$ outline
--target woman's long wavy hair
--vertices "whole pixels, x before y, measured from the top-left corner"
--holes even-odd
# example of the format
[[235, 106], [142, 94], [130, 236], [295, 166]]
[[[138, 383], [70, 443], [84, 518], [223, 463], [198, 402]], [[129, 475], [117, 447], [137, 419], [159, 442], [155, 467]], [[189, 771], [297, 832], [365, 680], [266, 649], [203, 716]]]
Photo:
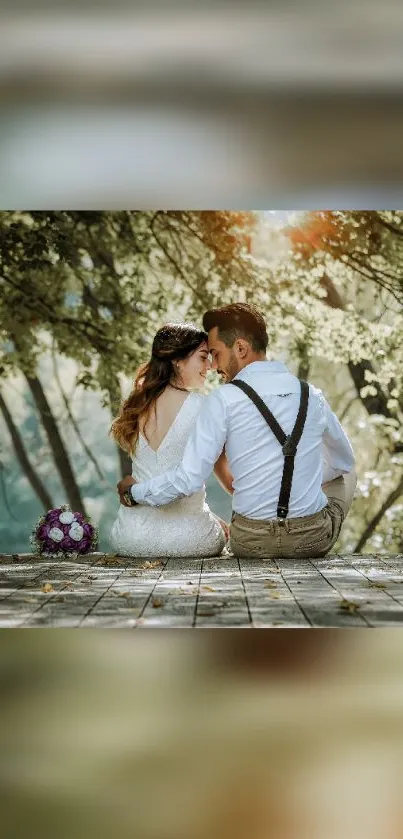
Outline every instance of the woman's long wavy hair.
[[174, 362], [187, 357], [207, 341], [208, 334], [191, 323], [166, 323], [156, 334], [153, 341], [151, 359], [140, 366], [136, 372], [133, 389], [127, 399], [122, 402], [119, 414], [113, 421], [110, 432], [112, 436], [122, 449], [132, 455], [138, 442], [140, 427], [140, 419], [144, 419], [145, 426], [157, 399], [165, 389], [167, 385], [175, 380], [175, 374]]

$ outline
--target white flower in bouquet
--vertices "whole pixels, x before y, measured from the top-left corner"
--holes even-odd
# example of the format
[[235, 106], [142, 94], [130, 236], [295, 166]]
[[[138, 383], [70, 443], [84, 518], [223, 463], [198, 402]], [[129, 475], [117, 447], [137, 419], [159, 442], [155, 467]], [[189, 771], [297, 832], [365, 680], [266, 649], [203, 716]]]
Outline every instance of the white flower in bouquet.
[[74, 522], [70, 528], [69, 531], [69, 535], [73, 540], [78, 542], [82, 539], [84, 535], [84, 531], [82, 527], [78, 522]]
[[55, 542], [59, 542], [63, 540], [64, 536], [64, 535], [63, 531], [59, 528], [58, 527], [54, 527], [50, 529], [49, 534], [49, 538]]
[[74, 514], [70, 511], [63, 511], [59, 516], [59, 521], [63, 524], [70, 524], [75, 521]]

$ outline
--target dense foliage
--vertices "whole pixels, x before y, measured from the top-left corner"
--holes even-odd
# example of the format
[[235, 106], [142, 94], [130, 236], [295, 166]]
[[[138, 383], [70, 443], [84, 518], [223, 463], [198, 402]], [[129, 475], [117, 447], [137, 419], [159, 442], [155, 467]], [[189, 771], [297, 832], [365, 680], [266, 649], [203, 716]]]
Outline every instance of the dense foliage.
[[283, 357], [295, 372], [321, 387], [346, 428], [358, 457], [359, 492], [339, 546], [345, 550], [401, 551], [403, 438], [401, 433], [403, 348], [403, 212], [347, 211], [313, 212], [291, 216], [286, 229], [274, 224], [272, 217], [264, 213], [215, 211], [19, 212], [0, 213], [0, 407], [3, 418], [0, 472], [5, 502], [2, 526], [3, 541], [11, 548], [17, 528], [15, 509], [25, 502], [31, 522], [44, 507], [68, 501], [101, 517], [110, 506], [118, 473], [126, 468], [107, 436], [110, 420], [139, 363], [147, 356], [154, 331], [167, 319], [197, 319], [211, 305], [240, 300], [255, 302], [266, 315], [270, 338], [270, 355]]

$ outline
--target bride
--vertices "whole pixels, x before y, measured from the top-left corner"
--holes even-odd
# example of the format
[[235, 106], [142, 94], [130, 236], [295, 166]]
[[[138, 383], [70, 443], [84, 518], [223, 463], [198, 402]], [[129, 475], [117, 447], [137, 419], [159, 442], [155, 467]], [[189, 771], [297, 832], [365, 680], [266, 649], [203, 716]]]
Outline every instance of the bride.
[[[206, 333], [187, 323], [169, 323], [158, 330], [153, 341], [151, 357], [137, 372], [133, 390], [121, 406], [120, 414], [112, 423], [111, 434], [120, 446], [132, 456], [132, 474], [138, 483], [161, 474], [180, 463], [190, 433], [205, 396], [195, 390], [203, 386], [206, 375], [211, 366]], [[131, 508], [121, 505], [111, 532], [112, 549], [120, 555], [135, 556], [185, 556], [200, 557], [217, 556], [222, 552], [229, 534], [228, 525], [211, 512], [206, 502], [205, 486], [189, 497], [178, 499], [163, 507], [137, 506]], [[225, 489], [232, 492], [232, 477], [223, 451], [214, 467], [215, 474]]]

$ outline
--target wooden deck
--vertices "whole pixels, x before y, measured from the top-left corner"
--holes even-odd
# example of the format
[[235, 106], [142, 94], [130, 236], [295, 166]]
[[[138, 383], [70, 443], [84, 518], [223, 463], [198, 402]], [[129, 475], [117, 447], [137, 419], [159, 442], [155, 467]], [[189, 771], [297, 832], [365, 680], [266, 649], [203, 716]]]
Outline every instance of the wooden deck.
[[321, 559], [238, 560], [230, 556], [217, 559], [171, 559], [165, 560], [129, 559], [99, 553], [74, 561], [39, 560], [30, 554], [0, 555], [0, 627], [167, 628], [212, 627], [356, 627], [403, 626], [403, 555], [382, 557], [365, 555], [332, 556]]

